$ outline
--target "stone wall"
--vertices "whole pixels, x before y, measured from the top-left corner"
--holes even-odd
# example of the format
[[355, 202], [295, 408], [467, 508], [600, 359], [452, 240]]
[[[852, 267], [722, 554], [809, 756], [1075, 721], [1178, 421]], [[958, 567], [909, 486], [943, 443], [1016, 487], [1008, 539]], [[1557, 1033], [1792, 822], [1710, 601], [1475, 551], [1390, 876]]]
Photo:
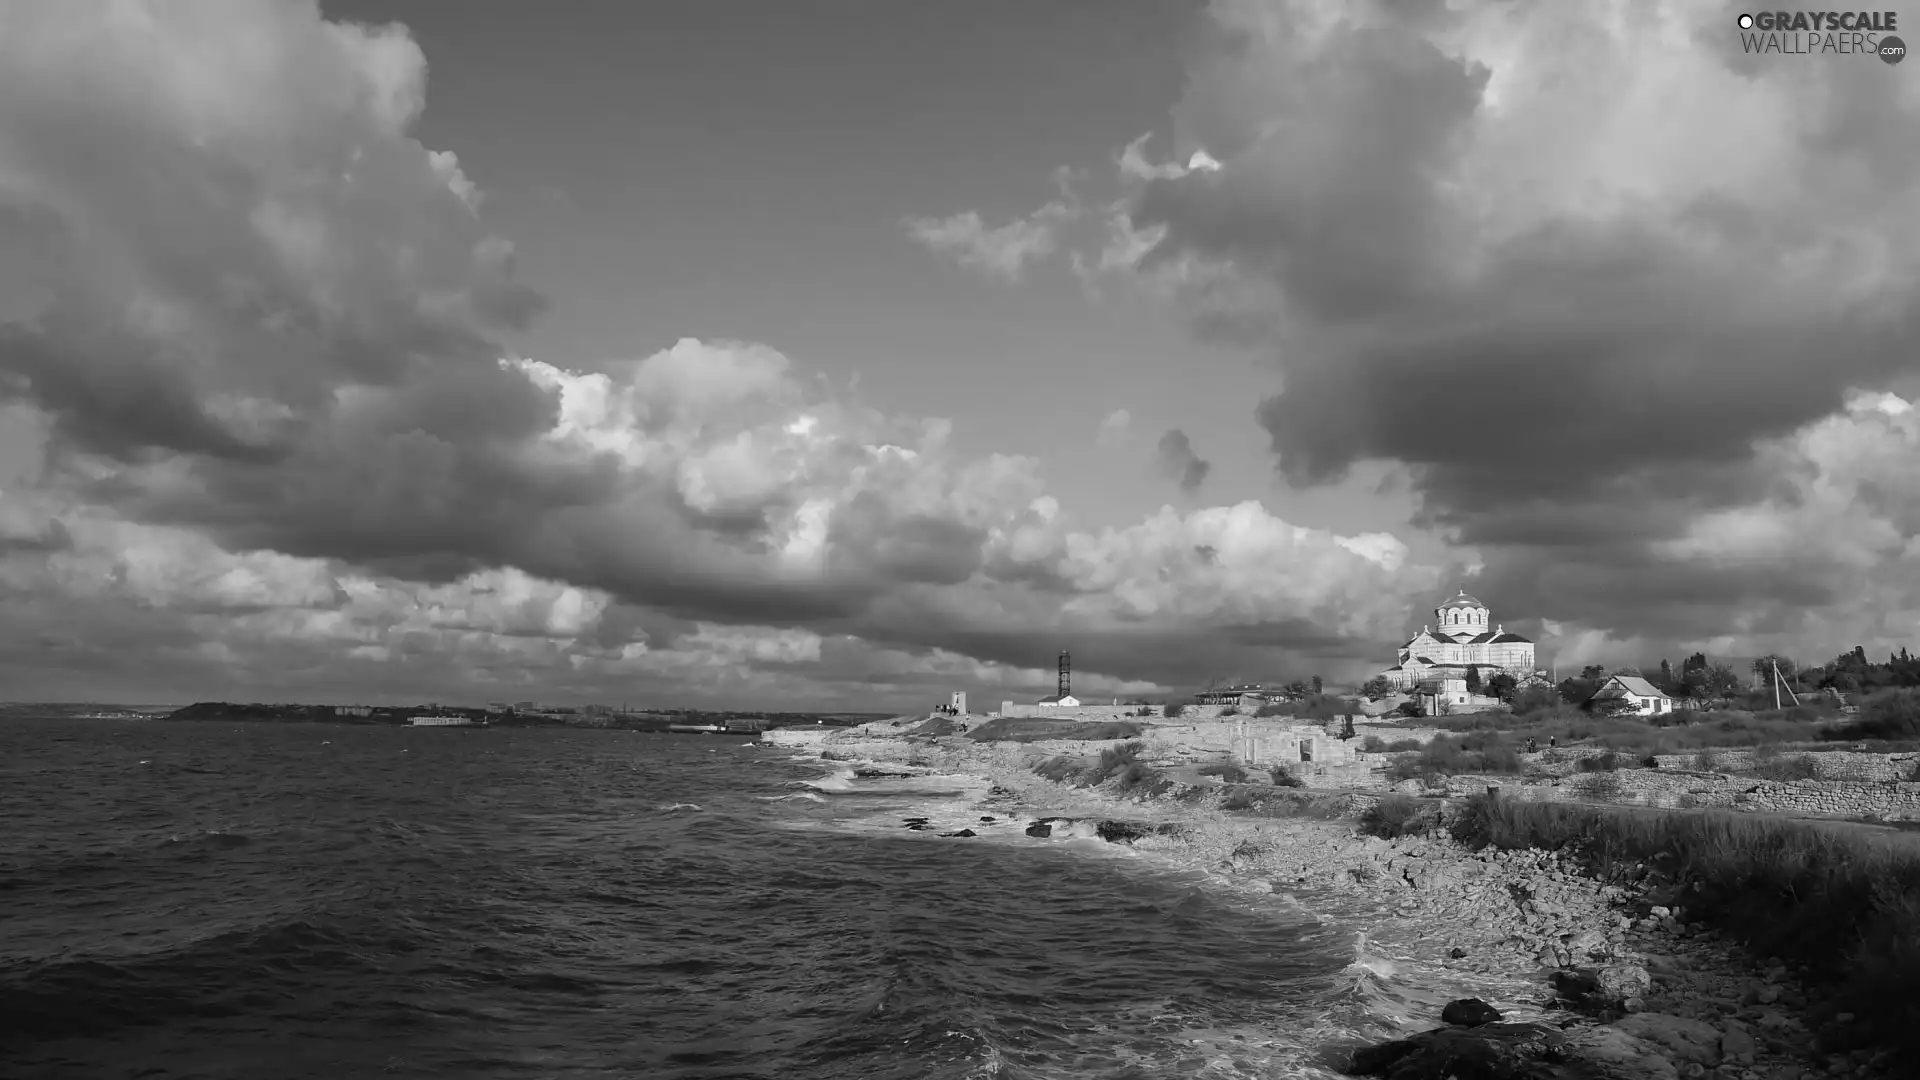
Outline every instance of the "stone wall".
[[[1909, 780], [1920, 765], [1920, 753], [1879, 754], [1847, 751], [1788, 751], [1776, 756], [1776, 762], [1804, 758], [1813, 765], [1814, 779], [1879, 783]], [[1752, 750], [1710, 750], [1711, 769], [1701, 770], [1699, 753], [1655, 755], [1659, 769], [1684, 772], [1744, 773], [1764, 763]], [[1519, 755], [1531, 770], [1559, 776], [1573, 775], [1579, 771], [1579, 761], [1606, 753], [1605, 749], [1583, 747]], [[1638, 754], [1620, 754], [1632, 766], [1642, 766], [1645, 757]]]
[[1920, 784], [1904, 782], [1810, 781], [1779, 782], [1662, 768], [1620, 770], [1555, 778], [1475, 777], [1463, 776], [1448, 778], [1447, 790], [1453, 794], [1472, 794], [1497, 786], [1504, 797], [1612, 803], [1673, 808], [1709, 807], [1810, 816], [1863, 817], [1907, 821], [1920, 820]]
[[1157, 706], [1090, 704], [1072, 707], [1044, 707], [1003, 702], [997, 715], [1009, 717], [1049, 719], [1083, 722], [1105, 722], [1114, 720], [1143, 719], [1135, 715], [1145, 707], [1157, 718], [1161, 709]]
[[1354, 732], [1361, 740], [1370, 735], [1376, 736], [1388, 743], [1411, 739], [1424, 744], [1443, 732], [1436, 728], [1410, 726], [1356, 723]]
[[[1920, 760], [1920, 753], [1877, 754], [1847, 751], [1802, 752], [1783, 752], [1776, 760], [1804, 758], [1811, 763], [1816, 779], [1864, 782], [1884, 782], [1905, 781], [1912, 777]], [[1751, 770], [1762, 761], [1751, 751], [1716, 750], [1711, 751], [1712, 771], [1736, 773]], [[1683, 755], [1658, 755], [1656, 759], [1662, 769], [1694, 770], [1698, 761], [1698, 754]]]

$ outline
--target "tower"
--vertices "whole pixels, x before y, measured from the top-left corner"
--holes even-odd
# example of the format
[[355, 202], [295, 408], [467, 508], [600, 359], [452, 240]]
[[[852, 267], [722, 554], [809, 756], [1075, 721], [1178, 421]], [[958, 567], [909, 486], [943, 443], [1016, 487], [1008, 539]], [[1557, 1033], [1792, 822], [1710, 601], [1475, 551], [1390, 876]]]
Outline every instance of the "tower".
[[1069, 696], [1070, 692], [1071, 661], [1069, 652], [1064, 651], [1059, 654], [1058, 665], [1058, 695], [1063, 698]]

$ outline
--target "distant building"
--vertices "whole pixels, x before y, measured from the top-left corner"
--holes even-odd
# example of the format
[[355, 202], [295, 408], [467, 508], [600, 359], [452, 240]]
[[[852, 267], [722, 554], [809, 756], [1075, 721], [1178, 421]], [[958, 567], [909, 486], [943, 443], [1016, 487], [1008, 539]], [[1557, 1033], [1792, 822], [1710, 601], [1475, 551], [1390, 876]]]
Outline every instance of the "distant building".
[[1065, 707], [1077, 707], [1081, 704], [1078, 699], [1069, 694], [1057, 694], [1042, 699], [1037, 703], [1040, 708]]
[[1673, 700], [1645, 679], [1637, 676], [1612, 675], [1586, 700], [1589, 704], [1605, 699], [1625, 699], [1631, 703], [1633, 715], [1648, 716], [1669, 713], [1673, 710]]
[[949, 707], [953, 714], [965, 716], [968, 712], [967, 693], [963, 691], [956, 691], [951, 694]]
[[1463, 679], [1469, 666], [1478, 666], [1483, 680], [1501, 671], [1519, 680], [1535, 673], [1535, 644], [1527, 638], [1504, 631], [1503, 625], [1489, 626], [1490, 608], [1462, 591], [1435, 609], [1437, 624], [1431, 628], [1426, 626], [1398, 650], [1397, 662], [1378, 673], [1397, 689], [1406, 690], [1431, 679]]
[[366, 717], [371, 716], [372, 708], [367, 706], [359, 706], [333, 706], [333, 713], [337, 716], [351, 716]]
[[1195, 695], [1195, 703], [1201, 705], [1228, 705], [1257, 708], [1268, 703], [1288, 700], [1284, 692], [1263, 686], [1250, 684], [1207, 690]]
[[1464, 677], [1449, 677], [1424, 679], [1414, 687], [1414, 696], [1424, 714], [1430, 716], [1438, 716], [1470, 705], [1476, 696], [1469, 693]]

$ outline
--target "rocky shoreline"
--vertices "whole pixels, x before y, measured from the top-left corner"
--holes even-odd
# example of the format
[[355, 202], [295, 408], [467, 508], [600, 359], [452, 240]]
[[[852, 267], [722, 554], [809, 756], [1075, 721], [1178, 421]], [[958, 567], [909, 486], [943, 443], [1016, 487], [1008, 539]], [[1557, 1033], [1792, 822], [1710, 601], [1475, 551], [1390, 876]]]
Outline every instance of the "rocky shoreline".
[[[1895, 1076], [1890, 1054], [1867, 1049], [1822, 1054], [1824, 1032], [1809, 1029], [1807, 993], [1794, 970], [1778, 961], [1757, 961], [1725, 937], [1687, 922], [1685, 897], [1646, 866], [1624, 868], [1624, 884], [1595, 881], [1568, 852], [1470, 850], [1442, 834], [1383, 839], [1361, 833], [1353, 805], [1339, 817], [1259, 817], [1222, 811], [1218, 795], [1148, 796], [1057, 785], [1031, 772], [1035, 760], [1077, 747], [978, 743], [955, 737], [911, 737], [881, 724], [828, 735], [816, 748], [836, 759], [884, 763], [901, 772], [971, 773], [992, 782], [985, 802], [955, 807], [950, 821], [920, 816], [902, 826], [962, 841], [988, 828], [1017, 827], [1036, 839], [1097, 838], [1228, 879], [1236, 887], [1377, 912], [1366, 919], [1368, 938], [1397, 945], [1400, 955], [1447, 972], [1448, 982], [1473, 991], [1430, 1018], [1432, 1027], [1372, 1046], [1328, 1049], [1328, 1065], [1345, 1072], [1401, 1080], [1536, 1078], [1776, 1080]], [[1504, 1014], [1478, 997], [1507, 1002]]]

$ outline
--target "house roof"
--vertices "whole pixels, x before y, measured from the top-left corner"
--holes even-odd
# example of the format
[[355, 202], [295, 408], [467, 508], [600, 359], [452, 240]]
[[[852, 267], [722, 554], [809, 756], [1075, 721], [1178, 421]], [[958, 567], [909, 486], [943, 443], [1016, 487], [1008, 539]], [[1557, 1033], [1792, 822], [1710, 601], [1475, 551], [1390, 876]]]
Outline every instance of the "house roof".
[[1041, 699], [1039, 704], [1051, 704], [1058, 703], [1071, 697], [1071, 695], [1060, 695], [1056, 694]]
[[1457, 595], [1441, 604], [1438, 610], [1446, 610], [1460, 608], [1472, 608], [1485, 609], [1486, 605], [1461, 590]]
[[1615, 675], [1608, 680], [1609, 684], [1617, 683], [1628, 693], [1636, 696], [1649, 697], [1663, 697], [1667, 696], [1642, 677]]
[[1520, 635], [1511, 633], [1501, 633], [1488, 638], [1489, 643], [1532, 643], [1531, 640]]

